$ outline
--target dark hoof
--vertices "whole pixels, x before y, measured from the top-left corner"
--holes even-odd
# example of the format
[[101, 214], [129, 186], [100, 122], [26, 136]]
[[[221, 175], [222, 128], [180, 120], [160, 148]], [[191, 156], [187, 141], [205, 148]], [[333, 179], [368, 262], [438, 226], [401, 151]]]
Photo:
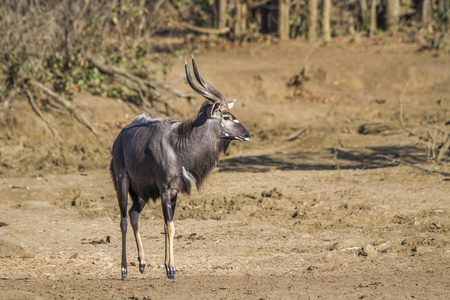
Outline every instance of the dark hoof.
[[168, 278], [171, 279], [175, 279], [175, 268], [171, 268], [167, 266], [166, 267], [166, 273]]
[[125, 280], [127, 277], [127, 268], [122, 268], [122, 273], [121, 271], [122, 276], [122, 280]]
[[145, 267], [145, 260], [143, 260], [141, 261], [138, 256], [139, 266], [139, 271], [142, 273], [144, 273]]

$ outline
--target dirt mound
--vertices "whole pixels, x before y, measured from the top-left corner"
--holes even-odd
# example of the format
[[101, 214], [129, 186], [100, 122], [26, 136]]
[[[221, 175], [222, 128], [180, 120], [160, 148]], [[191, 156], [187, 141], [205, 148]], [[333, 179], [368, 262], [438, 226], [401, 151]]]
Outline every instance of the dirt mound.
[[6, 240], [0, 239], [0, 258], [33, 258], [35, 255], [35, 250], [22, 246]]

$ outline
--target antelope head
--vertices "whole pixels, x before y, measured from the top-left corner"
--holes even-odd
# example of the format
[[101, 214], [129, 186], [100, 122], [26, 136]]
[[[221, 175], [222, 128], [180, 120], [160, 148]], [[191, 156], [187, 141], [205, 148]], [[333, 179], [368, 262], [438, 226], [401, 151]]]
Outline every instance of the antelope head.
[[206, 82], [200, 75], [197, 66], [193, 57], [192, 56], [192, 61], [195, 78], [202, 87], [198, 86], [193, 80], [187, 63], [185, 60], [185, 70], [188, 83], [194, 91], [212, 102], [212, 105], [208, 109], [207, 114], [209, 119], [218, 124], [218, 135], [219, 139], [228, 140], [250, 141], [250, 134], [247, 130], [231, 112], [236, 100], [228, 101], [226, 99], [218, 90]]

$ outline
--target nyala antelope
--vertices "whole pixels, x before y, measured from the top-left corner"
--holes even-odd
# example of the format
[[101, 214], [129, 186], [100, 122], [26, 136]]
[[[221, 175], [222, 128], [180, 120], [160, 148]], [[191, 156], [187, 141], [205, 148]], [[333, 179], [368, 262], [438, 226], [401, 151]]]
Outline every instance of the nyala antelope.
[[185, 70], [188, 83], [194, 91], [210, 101], [203, 104], [195, 118], [182, 121], [174, 121], [170, 119], [152, 119], [144, 115], [138, 116], [120, 132], [113, 145], [110, 169], [119, 204], [121, 217], [120, 226], [122, 234], [122, 255], [121, 270], [122, 280], [127, 278], [127, 269], [126, 244], [128, 193], [131, 197], [132, 203], [129, 213], [131, 223], [135, 237], [138, 253], [139, 269], [142, 274], [145, 268], [145, 256], [142, 242], [138, 227], [139, 215], [150, 198], [155, 201], [160, 197], [164, 219], [165, 245], [165, 265], [167, 277], [175, 280], [175, 266], [173, 253], [175, 229], [173, 220], [178, 192], [190, 194], [193, 182], [198, 189], [212, 169], [218, 164], [220, 153], [226, 151], [231, 141], [250, 141], [250, 135], [246, 128], [235, 118], [231, 112], [236, 100], [228, 102], [220, 92], [201, 78], [194, 60], [192, 57], [194, 74], [200, 86], [193, 81], [186, 61]]

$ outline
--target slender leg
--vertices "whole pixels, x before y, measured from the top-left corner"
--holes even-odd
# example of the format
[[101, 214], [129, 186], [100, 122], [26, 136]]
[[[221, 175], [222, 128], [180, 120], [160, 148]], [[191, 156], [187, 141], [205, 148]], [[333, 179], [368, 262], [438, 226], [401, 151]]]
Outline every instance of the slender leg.
[[119, 175], [118, 183], [117, 188], [117, 193], [120, 210], [121, 216], [121, 221], [120, 225], [122, 234], [122, 256], [121, 269], [122, 279], [127, 279], [127, 266], [126, 247], [126, 243], [127, 221], [127, 214], [128, 192], [130, 181], [127, 175]]
[[166, 222], [166, 226], [164, 227], [168, 230], [166, 230], [166, 234], [168, 242], [168, 250], [165, 251], [169, 253], [168, 263], [166, 260], [166, 272], [169, 279], [175, 279], [175, 265], [174, 261], [173, 244], [174, 242], [175, 228], [173, 220], [168, 222]]
[[144, 251], [141, 237], [138, 229], [138, 225], [139, 215], [146, 203], [143, 199], [139, 197], [130, 189], [130, 194], [133, 200], [133, 204], [129, 211], [131, 223], [135, 237], [138, 253], [139, 269], [141, 273], [144, 273], [145, 265], [145, 255]]
[[165, 239], [165, 264], [167, 277], [170, 279], [175, 279], [175, 267], [173, 249], [174, 240], [175, 232], [175, 228], [173, 220], [173, 217], [176, 205], [176, 200], [177, 196], [175, 195], [171, 197], [168, 190], [162, 194], [162, 206], [165, 224], [164, 223]]
[[164, 264], [166, 269], [166, 273], [169, 278], [169, 269], [168, 262], [170, 257], [169, 250], [169, 239], [168, 230], [168, 226], [166, 221], [164, 221], [164, 225], [165, 241], [165, 257]]

